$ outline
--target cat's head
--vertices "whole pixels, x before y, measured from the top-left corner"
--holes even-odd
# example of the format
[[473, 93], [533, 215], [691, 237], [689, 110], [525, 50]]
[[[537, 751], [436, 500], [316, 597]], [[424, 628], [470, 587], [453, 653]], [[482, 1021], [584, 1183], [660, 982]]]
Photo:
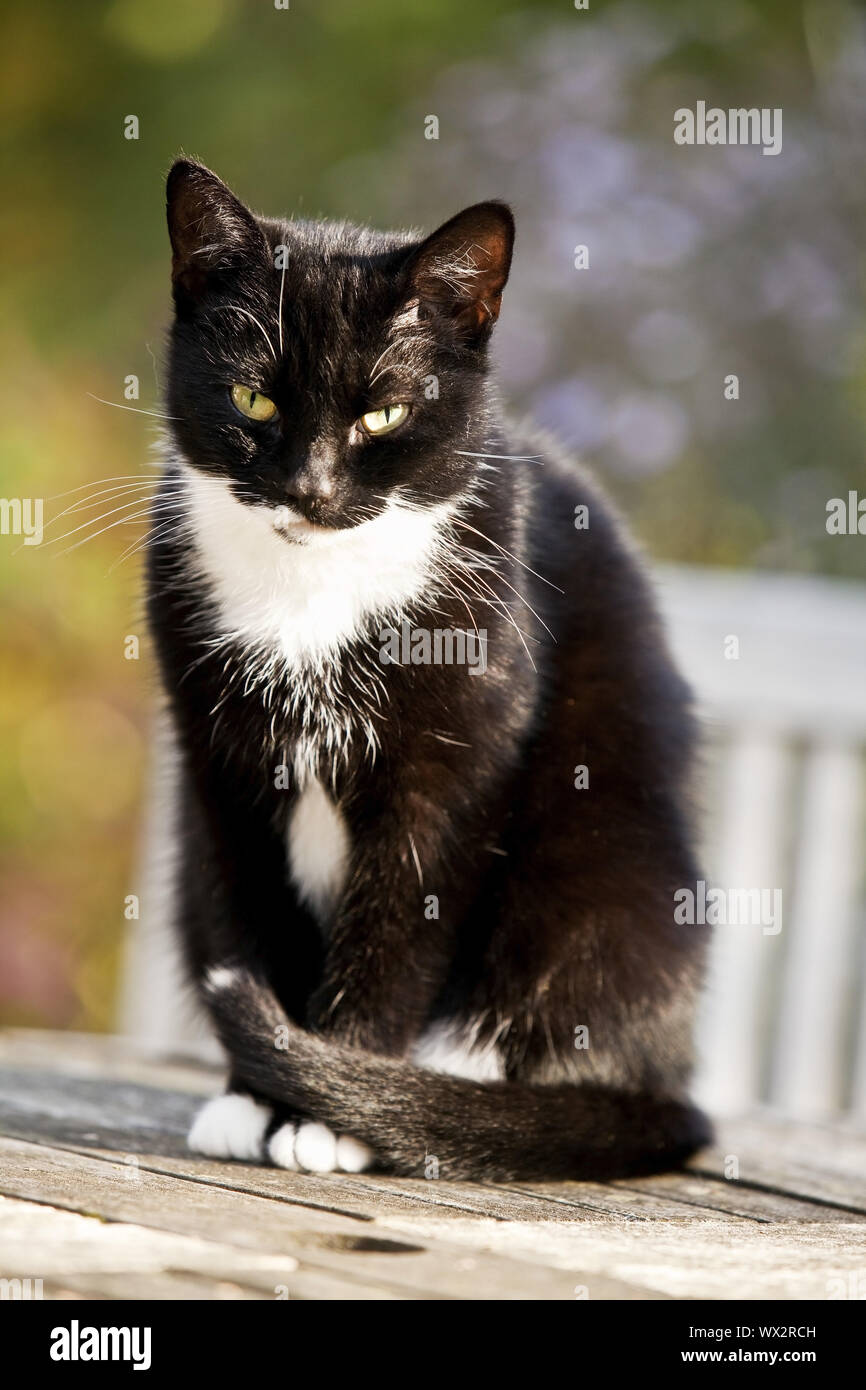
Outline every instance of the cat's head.
[[405, 233], [380, 233], [343, 223], [268, 220], [252, 214], [212, 172], [189, 160], [178, 160], [168, 177], [167, 204], [176, 313], [171, 342], [168, 402], [177, 444], [188, 465], [229, 482], [241, 502], [277, 509], [289, 540], [315, 535], [315, 528], [354, 528], [397, 501], [430, 506], [459, 495], [477, 469], [471, 454], [482, 449], [489, 424], [486, 349], [510, 266], [514, 228], [509, 208], [498, 202], [481, 202], [461, 212], [425, 239]]

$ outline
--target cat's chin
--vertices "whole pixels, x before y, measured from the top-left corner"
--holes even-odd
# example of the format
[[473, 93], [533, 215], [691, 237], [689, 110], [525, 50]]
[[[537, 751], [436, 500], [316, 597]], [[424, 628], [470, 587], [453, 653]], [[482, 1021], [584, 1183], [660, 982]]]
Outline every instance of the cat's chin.
[[302, 519], [287, 524], [274, 521], [274, 529], [279, 536], [290, 544], [299, 545], [308, 545], [326, 532], [326, 528], [319, 526]]
[[323, 526], [310, 521], [306, 518], [281, 506], [273, 513], [273, 526], [275, 531], [290, 544], [307, 545], [334, 533], [334, 528]]
[[327, 541], [338, 537], [343, 534], [354, 531], [360, 523], [350, 523], [338, 526], [315, 523], [283, 506], [276, 509], [272, 516], [272, 523], [275, 531], [290, 544], [309, 545]]

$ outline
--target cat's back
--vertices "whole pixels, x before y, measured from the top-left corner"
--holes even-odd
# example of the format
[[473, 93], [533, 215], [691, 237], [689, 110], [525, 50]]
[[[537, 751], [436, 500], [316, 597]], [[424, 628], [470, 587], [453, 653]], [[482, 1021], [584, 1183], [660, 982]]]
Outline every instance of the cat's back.
[[654, 608], [647, 577], [647, 566], [602, 486], [563, 446], [543, 432], [527, 425], [514, 427], [509, 446], [522, 462], [516, 465], [525, 470], [524, 503], [527, 545], [531, 564], [548, 583], [564, 591], [567, 602], [551, 605], [562, 615], [601, 605], [611, 618], [632, 608], [641, 619]]
[[655, 724], [661, 740], [687, 745], [692, 741], [691, 692], [673, 662], [655, 596], [648, 563], [627, 533], [614, 506], [596, 480], [557, 443], [530, 427], [514, 434], [515, 453], [534, 456], [535, 461], [519, 465], [532, 470], [527, 482], [526, 529], [528, 563], [539, 577], [526, 576], [532, 587], [532, 603], [547, 626], [544, 645], [549, 684], [566, 702], [569, 712], [592, 705], [639, 716], [641, 723]]

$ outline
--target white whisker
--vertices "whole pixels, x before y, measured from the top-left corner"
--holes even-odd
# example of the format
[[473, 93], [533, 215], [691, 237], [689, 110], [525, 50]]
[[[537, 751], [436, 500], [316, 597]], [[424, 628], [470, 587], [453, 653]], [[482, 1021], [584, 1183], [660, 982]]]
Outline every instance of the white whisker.
[[96, 396], [90, 392], [85, 393], [99, 403], [135, 413], [143, 414], [169, 420], [177, 420], [181, 418], [168, 415], [163, 412], [142, 409], [103, 399]]
[[[149, 516], [149, 511], [143, 511], [136, 514], [119, 519], [102, 528], [94, 534], [84, 537], [73, 545], [59, 552], [56, 558], [67, 555], [78, 548], [117, 526], [127, 524]], [[60, 537], [55, 540], [63, 540], [67, 537]], [[67, 534], [74, 534], [73, 531]]]
[[[86, 500], [81, 500], [69, 506], [51, 518], [45, 528], [46, 530], [67, 515], [85, 511], [101, 505], [107, 500], [118, 502], [126, 498], [132, 501], [146, 501], [146, 495], [140, 495], [148, 489], [157, 488], [155, 496], [159, 494], [164, 486], [155, 481], [145, 484], [138, 484], [133, 487], [108, 489], [94, 495]], [[183, 490], [177, 485], [173, 490], [175, 496]]]
[[128, 546], [109, 568], [108, 574], [112, 573], [117, 567], [127, 559], [142, 551], [154, 540], [181, 533], [188, 527], [188, 520], [185, 514], [170, 516], [168, 520], [155, 528], [150, 528], [143, 537], [138, 538]]
[[496, 575], [522, 603], [548, 633], [555, 643], [556, 639], [552, 631], [528, 601], [515, 586], [498, 571], [495, 571]]
[[563, 595], [565, 591], [558, 586], [527, 565], [503, 546], [484, 533], [458, 517], [454, 517], [456, 521], [466, 529], [472, 531], [481, 538], [491, 544], [502, 553], [547, 585]]
[[[468, 572], [493, 595], [492, 599], [479, 595], [480, 601], [485, 602], [502, 614], [517, 633], [534, 670], [537, 669], [525, 639], [526, 635], [519, 626], [505, 601], [497, 596], [492, 588], [483, 579], [475, 568], [470, 568]], [[501, 578], [497, 571], [491, 571]], [[463, 572], [465, 577], [465, 568]]]
[[280, 285], [279, 306], [278, 312], [279, 316], [279, 335], [280, 355], [282, 358], [283, 350], [283, 319], [282, 315], [283, 307], [283, 299], [286, 264], [284, 259], [282, 270]]
[[542, 456], [516, 455], [516, 456], [500, 454], [484, 453], [456, 450], [457, 455], [473, 458], [486, 459], [498, 459], [510, 461], [531, 461], [538, 462], [543, 466]]
[[[111, 509], [98, 517], [92, 518], [73, 528], [62, 535], [52, 538], [46, 545], [54, 545], [81, 531], [111, 516], [124, 511], [131, 507], [139, 507], [147, 499], [139, 498], [134, 498], [123, 503], [119, 506]], [[140, 515], [147, 515], [150, 508], [146, 508]]]
[[[114, 477], [109, 477], [82, 484], [59, 494], [53, 495], [44, 500], [49, 501], [60, 500], [65, 497], [88, 488], [98, 486], [103, 483], [117, 483], [147, 479], [155, 483], [159, 483], [159, 478], [149, 474], [142, 474], [138, 475], [118, 475]], [[154, 467], [161, 466], [154, 463]]]

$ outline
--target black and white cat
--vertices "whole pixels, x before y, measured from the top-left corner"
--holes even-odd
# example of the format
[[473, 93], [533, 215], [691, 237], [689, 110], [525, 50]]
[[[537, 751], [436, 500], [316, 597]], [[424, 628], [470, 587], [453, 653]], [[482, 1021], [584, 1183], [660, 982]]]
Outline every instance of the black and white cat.
[[[537, 1176], [606, 1177], [678, 1163], [709, 1137], [707, 1121], [688, 1101], [693, 1011], [705, 943], [702, 930], [674, 922], [674, 891], [695, 881], [685, 792], [694, 737], [687, 690], [671, 665], [641, 569], [596, 490], [545, 439], [505, 422], [488, 375], [487, 346], [510, 267], [514, 220], [500, 202], [477, 203], [425, 238], [335, 223], [268, 220], [254, 215], [205, 167], [181, 159], [167, 180], [175, 307], [168, 392], [173, 439], [148, 542], [149, 613], [180, 750], [180, 929], [187, 963], [230, 1060], [229, 1093], [206, 1104], [189, 1137], [195, 1151], [320, 1171], [380, 1165], [405, 1174], [507, 1179]], [[450, 634], [452, 661], [433, 656], [435, 634]], [[386, 634], [402, 633], [402, 658], [388, 660]]]

